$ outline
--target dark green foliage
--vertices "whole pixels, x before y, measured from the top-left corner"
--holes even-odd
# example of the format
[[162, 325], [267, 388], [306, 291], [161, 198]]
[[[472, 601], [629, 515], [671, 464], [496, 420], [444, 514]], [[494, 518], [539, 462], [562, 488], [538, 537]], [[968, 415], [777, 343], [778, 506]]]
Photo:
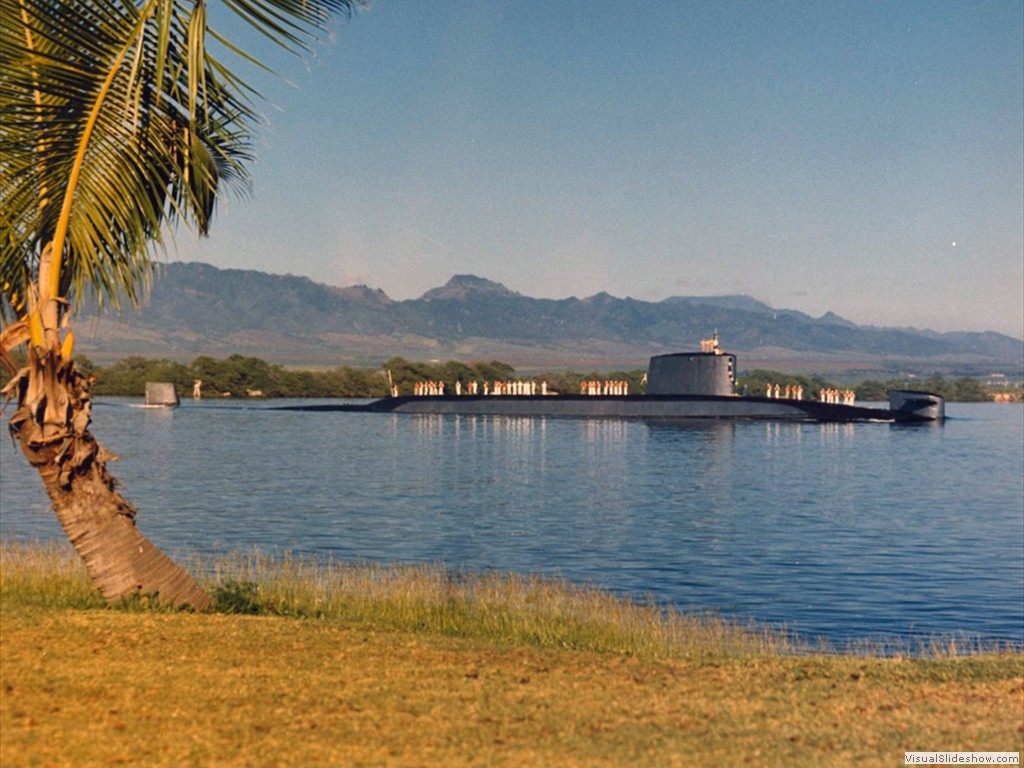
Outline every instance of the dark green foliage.
[[861, 382], [855, 389], [857, 395], [857, 399], [863, 401], [886, 401], [888, 396], [887, 394], [888, 390], [895, 387], [896, 382], [886, 382], [870, 379]]
[[543, 381], [547, 381], [550, 392], [561, 394], [573, 394], [579, 392], [580, 384], [586, 377], [584, 374], [572, 370], [561, 373], [545, 373], [538, 377]]
[[96, 394], [101, 395], [110, 394], [139, 395], [144, 394], [146, 381], [160, 381], [173, 382], [179, 392], [191, 391], [194, 376], [188, 367], [182, 364], [163, 360], [152, 360], [136, 356], [129, 356], [105, 368], [93, 367], [89, 372], [97, 378], [91, 390]]
[[483, 380], [498, 381], [508, 380], [515, 377], [515, 370], [513, 366], [496, 360], [490, 360], [492, 361], [476, 363], [475, 368]]
[[953, 383], [954, 390], [952, 395], [947, 396], [947, 399], [962, 402], [980, 402], [990, 399], [981, 384], [977, 379], [966, 377], [956, 379]]
[[223, 584], [216, 587], [212, 590], [213, 610], [220, 613], [250, 615], [258, 615], [264, 610], [259, 600], [259, 587], [256, 583], [249, 581], [228, 580]]
[[162, 360], [149, 360], [139, 357], [128, 357], [104, 369], [86, 361], [88, 372], [96, 377], [92, 392], [99, 395], [142, 396], [147, 381], [173, 381], [181, 397], [190, 394], [195, 380], [202, 380], [202, 395], [244, 397], [247, 393], [258, 391], [268, 397], [380, 397], [387, 394], [386, 380], [379, 371], [353, 369], [347, 366], [325, 371], [295, 371], [252, 357], [234, 355], [222, 361], [206, 356], [198, 357], [189, 365]]

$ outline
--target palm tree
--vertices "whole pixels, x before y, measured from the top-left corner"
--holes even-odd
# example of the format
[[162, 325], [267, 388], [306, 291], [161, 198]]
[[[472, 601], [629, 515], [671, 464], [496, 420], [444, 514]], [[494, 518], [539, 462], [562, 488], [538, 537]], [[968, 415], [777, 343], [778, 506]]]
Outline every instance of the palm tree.
[[[245, 190], [257, 94], [215, 55], [207, 44], [259, 64], [208, 26], [206, 0], [0, 0], [0, 321], [0, 359], [10, 378], [3, 394], [16, 404], [8, 426], [29, 462], [36, 467], [59, 520], [102, 594], [110, 601], [140, 593], [167, 604], [206, 608], [210, 599], [194, 579], [143, 536], [135, 524], [136, 509], [122, 497], [105, 463], [112, 458], [90, 433], [89, 381], [73, 362], [74, 336], [68, 318], [85, 296], [103, 306], [138, 301], [147, 290], [164, 234], [180, 222], [205, 235], [218, 198], [230, 187]], [[224, 6], [288, 51], [301, 53], [322, 37], [332, 12], [351, 12], [352, 0], [224, 0]], [[10, 352], [27, 345], [27, 363], [18, 367]]]

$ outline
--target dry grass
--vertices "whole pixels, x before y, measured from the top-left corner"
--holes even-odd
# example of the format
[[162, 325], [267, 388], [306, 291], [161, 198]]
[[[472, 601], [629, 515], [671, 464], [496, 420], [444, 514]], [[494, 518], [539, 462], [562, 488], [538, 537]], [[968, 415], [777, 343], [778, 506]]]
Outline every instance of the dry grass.
[[[786, 633], [751, 624], [741, 625], [710, 614], [687, 614], [649, 604], [636, 604], [596, 589], [583, 588], [566, 581], [501, 573], [465, 573], [441, 567], [338, 563], [288, 555], [273, 558], [257, 552], [194, 560], [185, 564], [207, 584], [221, 612], [269, 615], [356, 623], [479, 639], [506, 645], [585, 650], [660, 658], [710, 659], [747, 655], [788, 655], [808, 649]], [[8, 599], [25, 606], [93, 608], [104, 607], [74, 553], [67, 546], [28, 546], [0, 543], [0, 584]]]
[[[218, 564], [218, 577], [236, 585], [259, 581], [258, 608], [284, 615], [230, 615], [111, 610], [99, 606], [73, 559], [56, 552], [5, 547], [0, 555], [0, 761], [1, 765], [279, 766], [350, 765], [899, 765], [905, 750], [1024, 750], [1024, 658], [1018, 653], [930, 658], [790, 654], [764, 640], [737, 641], [715, 629], [705, 636], [684, 617], [669, 617], [669, 644], [656, 610], [542, 581], [495, 576], [450, 576], [433, 569], [317, 569], [307, 560], [276, 566], [262, 558], [238, 558]], [[486, 632], [469, 631], [473, 615], [494, 627]], [[685, 642], [671, 633], [694, 632]], [[712, 648], [697, 651], [702, 636]], [[642, 651], [621, 651], [630, 642]]]
[[597, 651], [655, 657], [721, 657], [745, 654], [766, 655], [795, 652], [799, 645], [785, 633], [753, 625], [740, 625], [709, 614], [685, 614], [651, 604], [636, 604], [596, 589], [583, 588], [566, 581], [504, 573], [466, 573], [438, 566], [356, 565], [326, 562], [287, 555], [274, 559], [255, 553], [218, 559], [213, 563], [211, 576], [222, 605], [242, 588], [260, 613], [323, 618], [480, 639], [520, 646]]

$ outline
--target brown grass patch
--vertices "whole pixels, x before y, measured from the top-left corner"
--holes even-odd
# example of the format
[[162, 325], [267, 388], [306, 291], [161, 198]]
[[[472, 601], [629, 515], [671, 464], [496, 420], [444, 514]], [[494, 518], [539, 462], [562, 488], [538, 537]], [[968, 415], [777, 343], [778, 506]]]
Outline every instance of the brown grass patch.
[[838, 657], [746, 659], [702, 664], [573, 651], [503, 648], [454, 638], [288, 618], [39, 609], [5, 614], [0, 644], [0, 761], [3, 765], [288, 766], [335, 765], [900, 765], [904, 750], [1021, 750], [1024, 688], [1020, 656], [992, 656], [940, 661]]
[[[320, 570], [289, 584], [283, 572], [232, 570], [232, 575], [266, 579], [261, 598], [289, 615], [230, 615], [111, 610], [98, 605], [72, 559], [19, 558], [4, 550], [0, 584], [0, 764], [6, 766], [151, 766], [494, 765], [499, 766], [902, 765], [904, 750], [1011, 751], [1024, 749], [1024, 656], [1016, 652], [927, 658], [790, 654], [780, 645], [697, 631], [668, 658], [662, 657], [664, 627], [601, 596], [583, 599], [526, 581], [476, 583], [484, 604], [461, 605], [452, 581], [430, 574], [365, 571], [344, 585], [345, 599], [309, 587], [325, 576]], [[542, 632], [530, 630], [518, 641], [519, 622], [529, 626], [540, 612]], [[473, 635], [468, 629], [476, 619], [495, 622], [488, 632]], [[563, 602], [568, 631], [548, 616]], [[639, 623], [639, 641], [621, 629]]]

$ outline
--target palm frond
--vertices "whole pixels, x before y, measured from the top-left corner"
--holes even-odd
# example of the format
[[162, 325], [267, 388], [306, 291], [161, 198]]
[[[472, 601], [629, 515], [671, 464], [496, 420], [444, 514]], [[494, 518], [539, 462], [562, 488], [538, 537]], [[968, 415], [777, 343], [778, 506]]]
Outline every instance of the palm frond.
[[[50, 242], [62, 247], [56, 296], [76, 299], [90, 292], [100, 301], [138, 300], [145, 288], [165, 229], [181, 222], [205, 235], [219, 199], [228, 191], [248, 191], [252, 133], [258, 123], [255, 92], [210, 49], [211, 40], [223, 53], [234, 54], [240, 50], [208, 27], [204, 0], [0, 0], [0, 284], [3, 294], [0, 313], [5, 320], [22, 315], [21, 302], [38, 271], [39, 255]], [[351, 0], [225, 0], [228, 7], [260, 32], [292, 52], [301, 53], [325, 35], [330, 14], [351, 11]], [[243, 52], [243, 62], [256, 61]]]

